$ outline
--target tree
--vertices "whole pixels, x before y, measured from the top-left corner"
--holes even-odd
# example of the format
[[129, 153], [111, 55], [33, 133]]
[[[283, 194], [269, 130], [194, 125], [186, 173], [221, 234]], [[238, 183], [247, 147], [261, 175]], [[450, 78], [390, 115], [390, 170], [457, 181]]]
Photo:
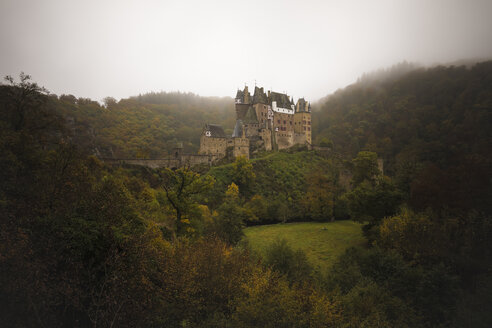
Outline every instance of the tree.
[[325, 137], [321, 139], [319, 145], [322, 147], [326, 147], [333, 148], [333, 142], [329, 139]]
[[7, 99], [8, 103], [4, 104], [7, 107], [6, 114], [15, 131], [18, 131], [24, 128], [28, 123], [36, 125], [40, 123], [39, 122], [46, 114], [42, 107], [45, 103], [47, 99], [45, 96], [49, 94], [48, 90], [34, 82], [31, 82], [31, 76], [21, 72], [19, 76], [20, 82], [16, 82], [11, 76], [6, 76], [5, 79], [11, 87], [7, 89]]
[[352, 185], [357, 186], [365, 180], [374, 183], [376, 179], [381, 173], [378, 167], [377, 154], [373, 152], [361, 151], [353, 161], [353, 170]]
[[185, 166], [174, 171], [168, 168], [162, 169], [159, 173], [161, 180], [161, 185], [164, 190], [167, 201], [174, 211], [174, 227], [173, 236], [193, 232], [190, 225], [192, 220], [196, 218], [192, 215], [200, 212], [195, 198], [194, 197], [208, 190], [214, 185], [214, 179], [210, 176], [201, 177], [198, 173], [194, 172]]
[[285, 239], [278, 239], [269, 245], [266, 250], [265, 263], [267, 266], [287, 276], [290, 282], [300, 282], [310, 277], [312, 270], [312, 268], [308, 261], [305, 253], [301, 249], [295, 250], [292, 248]]
[[374, 186], [370, 181], [365, 180], [354, 189], [345, 195], [348, 201], [349, 210], [352, 220], [366, 224], [364, 231], [368, 237], [372, 238], [371, 233], [371, 229], [379, 224], [384, 217], [394, 215], [397, 211], [401, 201], [401, 194], [396, 188], [392, 182], [388, 177], [383, 176], [377, 179]]
[[259, 221], [262, 221], [268, 218], [268, 200], [262, 196], [257, 194], [256, 194], [244, 205], [254, 214], [255, 218]]
[[327, 176], [317, 171], [312, 171], [306, 177], [306, 182], [308, 185], [307, 191], [301, 202], [306, 213], [313, 219], [319, 221], [326, 221], [333, 219], [334, 191], [335, 187], [332, 180]]
[[252, 186], [253, 186], [256, 176], [253, 170], [252, 164], [243, 156], [239, 156], [232, 165], [233, 169], [232, 176], [232, 180], [239, 188], [240, 193], [243, 195], [248, 195]]
[[244, 234], [243, 231], [245, 221], [253, 221], [254, 215], [251, 211], [240, 204], [239, 193], [238, 187], [233, 182], [227, 189], [224, 203], [218, 208], [218, 215], [215, 217], [213, 231], [222, 240], [231, 245], [236, 245], [242, 238]]

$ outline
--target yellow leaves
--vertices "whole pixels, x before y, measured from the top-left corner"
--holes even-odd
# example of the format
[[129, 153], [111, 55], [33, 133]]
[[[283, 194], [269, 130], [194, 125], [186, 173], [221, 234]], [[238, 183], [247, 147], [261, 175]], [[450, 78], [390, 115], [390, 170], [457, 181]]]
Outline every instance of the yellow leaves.
[[251, 199], [252, 202], [256, 201], [260, 201], [264, 199], [263, 198], [261, 195], [255, 194]]
[[234, 198], [238, 198], [239, 194], [239, 188], [233, 181], [228, 187], [226, 193], [226, 197]]
[[200, 212], [203, 219], [204, 223], [209, 224], [213, 222], [213, 217], [214, 213], [211, 213], [210, 209], [205, 205], [201, 205], [201, 204], [197, 206]]
[[231, 256], [232, 252], [232, 247], [228, 246], [224, 244], [222, 252], [224, 257], [227, 258]]
[[342, 317], [340, 306], [337, 302], [333, 302], [326, 296], [317, 291], [312, 291], [312, 293], [310, 296], [310, 302], [312, 303], [311, 322], [311, 326], [316, 327], [326, 327], [335, 325]]

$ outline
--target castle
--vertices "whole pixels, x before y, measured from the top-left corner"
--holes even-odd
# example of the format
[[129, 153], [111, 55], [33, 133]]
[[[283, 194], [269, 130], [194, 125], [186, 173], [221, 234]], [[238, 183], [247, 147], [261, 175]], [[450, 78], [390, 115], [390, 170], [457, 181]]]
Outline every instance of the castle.
[[230, 156], [234, 157], [241, 156], [248, 158], [250, 153], [258, 150], [276, 150], [288, 148], [296, 144], [302, 144], [311, 145], [311, 108], [308, 102], [301, 98], [294, 104], [293, 99], [284, 94], [270, 91], [266, 94], [263, 88], [256, 87], [252, 97], [246, 85], [243, 90], [238, 90], [235, 99], [236, 121], [234, 131], [231, 137], [226, 136], [221, 126], [212, 124], [206, 124], [201, 134], [199, 154], [204, 155], [213, 155], [219, 157]]

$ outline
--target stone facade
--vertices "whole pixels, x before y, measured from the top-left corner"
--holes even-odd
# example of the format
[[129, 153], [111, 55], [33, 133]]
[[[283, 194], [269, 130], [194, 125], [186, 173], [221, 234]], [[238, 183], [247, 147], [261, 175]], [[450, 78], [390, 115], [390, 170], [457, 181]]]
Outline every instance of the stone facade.
[[199, 155], [211, 155], [216, 156], [220, 159], [230, 155], [234, 157], [243, 156], [249, 159], [249, 153], [250, 141], [248, 137], [246, 136], [247, 130], [239, 119], [232, 137], [226, 137], [222, 127], [212, 124], [206, 124], [202, 132], [200, 143]]
[[198, 153], [201, 155], [215, 155], [225, 157], [226, 153], [226, 149], [228, 146], [228, 140], [221, 126], [210, 124], [206, 124], [202, 132], [200, 140], [200, 148]]
[[[306, 144], [310, 146], [312, 141], [311, 132], [311, 108], [309, 103], [301, 97], [296, 103], [285, 94], [269, 91], [265, 93], [263, 88], [256, 87], [252, 97], [247, 86], [242, 90], [238, 90], [235, 98], [236, 124], [233, 135], [229, 138], [223, 135], [223, 129], [217, 125], [207, 124], [202, 132], [200, 148], [200, 154], [213, 154], [226, 156], [228, 147], [236, 147], [232, 153], [234, 157], [241, 155], [249, 158], [249, 153], [244, 150], [246, 142], [240, 138], [247, 138], [249, 143], [248, 151], [283, 149], [288, 148], [296, 144]], [[217, 129], [214, 133], [211, 129]]]

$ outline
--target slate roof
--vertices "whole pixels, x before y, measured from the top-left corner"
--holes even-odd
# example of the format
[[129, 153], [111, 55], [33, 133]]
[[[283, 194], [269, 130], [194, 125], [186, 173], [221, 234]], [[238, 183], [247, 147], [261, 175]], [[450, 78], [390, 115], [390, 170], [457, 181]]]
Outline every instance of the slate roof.
[[239, 99], [243, 100], [244, 98], [244, 93], [243, 91], [238, 89], [237, 92], [236, 97], [234, 98]]
[[246, 86], [244, 91], [238, 89], [235, 99], [238, 100], [240, 100], [241, 103], [246, 103], [245, 100], [245, 96], [247, 95], [250, 102], [251, 98], [251, 96], [249, 92], [248, 90], [247, 92]]
[[261, 103], [262, 104], [267, 104], [268, 102], [267, 96], [264, 91], [263, 88], [260, 88], [255, 86], [255, 89], [253, 97], [253, 104]]
[[271, 92], [270, 97], [270, 104], [274, 101], [276, 101], [278, 107], [290, 109], [292, 104], [291, 100], [289, 98], [286, 94], [283, 94], [275, 92]]
[[244, 123], [258, 123], [258, 121], [257, 117], [256, 112], [252, 106], [251, 105], [248, 109], [248, 110], [243, 118]]
[[227, 138], [223, 129], [220, 125], [212, 124], [206, 124], [205, 127], [205, 131], [210, 131], [211, 133], [211, 137], [220, 138]]

